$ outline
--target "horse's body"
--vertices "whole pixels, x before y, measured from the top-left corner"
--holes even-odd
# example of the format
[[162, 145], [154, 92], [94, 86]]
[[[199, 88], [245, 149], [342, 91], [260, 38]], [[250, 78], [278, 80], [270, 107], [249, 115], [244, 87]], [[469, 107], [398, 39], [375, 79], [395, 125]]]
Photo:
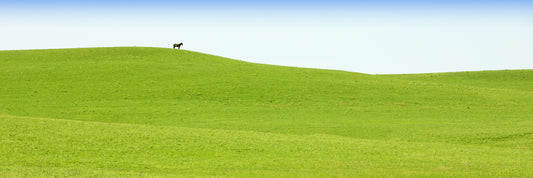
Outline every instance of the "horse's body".
[[180, 43], [178, 44], [173, 44], [173, 46], [174, 50], [177, 46], [179, 50], [180, 48], [183, 44], [184, 43]]

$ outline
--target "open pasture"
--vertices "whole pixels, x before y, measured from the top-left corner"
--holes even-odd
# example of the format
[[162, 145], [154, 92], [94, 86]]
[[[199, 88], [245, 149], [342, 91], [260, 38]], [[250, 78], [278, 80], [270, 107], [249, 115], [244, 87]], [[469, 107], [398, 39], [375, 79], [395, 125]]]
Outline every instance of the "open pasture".
[[465, 177], [533, 177], [533, 70], [517, 70], [397, 75], [371, 75], [341, 71], [286, 67], [251, 63], [185, 50], [137, 47], [0, 51], [0, 176], [145, 176], [296, 177], [412, 176]]

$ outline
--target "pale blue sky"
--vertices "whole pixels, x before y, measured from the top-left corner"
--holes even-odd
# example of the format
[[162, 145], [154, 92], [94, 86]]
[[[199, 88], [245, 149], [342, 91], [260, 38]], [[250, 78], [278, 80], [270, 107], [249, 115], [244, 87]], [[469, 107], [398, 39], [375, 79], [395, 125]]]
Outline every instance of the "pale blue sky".
[[201, 1], [195, 2], [175, 1], [123, 1], [119, 0], [103, 1], [22, 1], [0, 1], [0, 50], [125, 46], [171, 47], [174, 42], [184, 42], [183, 49], [192, 50], [252, 62], [290, 66], [345, 70], [373, 74], [441, 72], [512, 69], [533, 69], [533, 3], [528, 1], [418, 1], [414, 0], [396, 1], [255, 1]]

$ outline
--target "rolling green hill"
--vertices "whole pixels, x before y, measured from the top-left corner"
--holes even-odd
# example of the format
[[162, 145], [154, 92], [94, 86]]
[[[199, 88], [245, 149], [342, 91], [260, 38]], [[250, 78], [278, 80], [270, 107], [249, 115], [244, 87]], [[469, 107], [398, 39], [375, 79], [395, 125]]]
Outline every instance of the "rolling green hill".
[[306, 177], [401, 176], [450, 176], [464, 177], [506, 176], [533, 177], [533, 70], [492, 71], [401, 75], [371, 75], [341, 71], [286, 67], [250, 63], [191, 51], [157, 48], [122, 47], [104, 48], [0, 51], [0, 176], [143, 176]]

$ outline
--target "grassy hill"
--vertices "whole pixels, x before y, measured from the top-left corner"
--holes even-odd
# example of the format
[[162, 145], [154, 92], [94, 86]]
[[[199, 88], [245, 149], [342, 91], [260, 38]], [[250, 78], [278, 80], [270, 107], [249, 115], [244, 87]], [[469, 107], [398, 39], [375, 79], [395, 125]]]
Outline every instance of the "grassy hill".
[[190, 51], [156, 48], [124, 47], [108, 48], [0, 51], [0, 176], [171, 176], [284, 177], [423, 176], [508, 176], [533, 177], [533, 70], [494, 71], [401, 75], [371, 75], [339, 71], [286, 67], [250, 63]]

